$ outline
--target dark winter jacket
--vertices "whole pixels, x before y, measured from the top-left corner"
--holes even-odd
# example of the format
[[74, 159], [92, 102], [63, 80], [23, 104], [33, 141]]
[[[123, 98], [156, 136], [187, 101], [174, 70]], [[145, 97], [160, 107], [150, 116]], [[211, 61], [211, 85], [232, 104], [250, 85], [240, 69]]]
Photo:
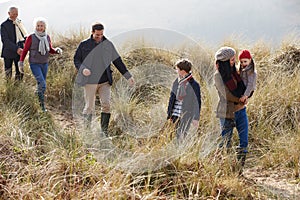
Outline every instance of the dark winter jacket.
[[16, 58], [20, 55], [17, 54], [17, 49], [19, 48], [16, 42], [17, 38], [16, 39], [16, 34], [15, 25], [14, 25], [12, 20], [8, 19], [6, 21], [1, 24], [1, 40], [3, 44], [2, 46], [2, 50], [1, 57], [10, 59], [15, 58]]
[[[200, 86], [197, 81], [196, 81], [192, 78], [191, 78], [186, 86], [186, 95], [183, 100], [182, 109], [182, 119], [180, 120], [185, 121], [198, 120], [200, 119], [201, 101], [201, 97]], [[178, 81], [178, 77], [173, 83], [172, 90], [170, 94], [167, 113], [168, 114], [168, 118], [169, 120], [172, 116], [172, 111], [174, 107], [176, 99], [177, 90], [179, 85]]]
[[[96, 84], [105, 82], [109, 82], [111, 85], [113, 81], [112, 78], [112, 71], [110, 66], [112, 62], [120, 73], [127, 79], [132, 77], [115, 48], [112, 42], [107, 39], [103, 36], [103, 41], [96, 43], [91, 36], [89, 39], [82, 41], [78, 47], [74, 56], [74, 62], [75, 66], [78, 70], [78, 74], [76, 79], [76, 83], [80, 85], [91, 84]], [[83, 69], [88, 68], [91, 72], [91, 76], [85, 77], [82, 73]]]

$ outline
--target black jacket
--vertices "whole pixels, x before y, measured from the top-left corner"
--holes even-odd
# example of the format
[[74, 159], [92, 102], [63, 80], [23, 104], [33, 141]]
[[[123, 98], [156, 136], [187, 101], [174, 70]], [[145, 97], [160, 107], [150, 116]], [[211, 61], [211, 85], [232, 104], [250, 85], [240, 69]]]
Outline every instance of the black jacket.
[[[193, 78], [189, 80], [189, 84], [187, 84], [186, 93], [186, 95], [183, 100], [182, 111], [183, 116], [182, 120], [185, 121], [195, 120], [199, 120], [200, 119], [201, 101], [201, 97], [200, 86]], [[172, 111], [174, 107], [175, 104], [177, 91], [179, 83], [178, 82], [178, 77], [173, 83], [172, 90], [170, 94], [167, 113], [168, 114], [168, 118], [169, 120], [172, 116]]]
[[10, 58], [10, 59], [19, 57], [19, 55], [17, 53], [18, 46], [16, 43], [16, 34], [15, 25], [14, 25], [12, 20], [8, 19], [6, 21], [1, 24], [1, 40], [3, 44], [2, 46], [2, 50], [1, 57], [6, 58]]
[[[81, 84], [76, 81], [79, 85], [92, 84], [102, 83], [108, 81], [110, 85], [113, 82], [112, 77], [112, 71], [110, 66], [112, 62], [120, 73], [128, 80], [131, 76], [121, 58], [116, 50], [114, 46], [109, 40], [104, 37], [100, 43], [96, 43], [91, 36], [89, 39], [82, 41], [78, 47], [74, 56], [74, 62], [75, 66], [78, 70], [78, 75], [76, 80], [83, 81]], [[85, 68], [91, 70], [91, 76], [87, 77], [83, 77], [82, 70]]]

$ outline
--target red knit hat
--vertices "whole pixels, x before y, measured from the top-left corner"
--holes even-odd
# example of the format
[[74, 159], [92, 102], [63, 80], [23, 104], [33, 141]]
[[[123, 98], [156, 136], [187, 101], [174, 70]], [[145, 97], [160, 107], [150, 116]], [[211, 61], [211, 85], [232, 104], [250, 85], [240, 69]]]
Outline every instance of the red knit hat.
[[239, 59], [240, 60], [244, 58], [251, 59], [252, 58], [249, 50], [243, 50], [241, 51], [240, 52], [238, 57]]

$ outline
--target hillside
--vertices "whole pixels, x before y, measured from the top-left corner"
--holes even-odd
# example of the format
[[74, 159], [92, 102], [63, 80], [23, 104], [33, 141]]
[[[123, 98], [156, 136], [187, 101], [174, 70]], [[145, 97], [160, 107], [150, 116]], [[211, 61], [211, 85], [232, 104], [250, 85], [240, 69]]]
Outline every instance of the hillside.
[[[124, 60], [136, 79], [136, 86], [131, 88], [114, 67], [114, 83], [112, 89], [112, 118], [109, 129], [110, 139], [100, 134], [99, 117], [94, 117], [92, 131], [83, 130], [80, 112], [83, 105], [82, 96], [82, 88], [74, 87], [74, 80], [76, 73], [73, 63], [73, 56], [78, 43], [88, 35], [80, 33], [66, 37], [58, 35], [54, 40], [54, 46], [60, 46], [64, 51], [63, 56], [51, 56], [50, 67], [47, 82], [46, 102], [49, 112], [41, 113], [35, 94], [35, 81], [26, 62], [24, 82], [19, 84], [7, 83], [1, 78], [0, 85], [0, 164], [1, 168], [0, 185], [0, 199], [7, 199], [296, 199], [300, 198], [299, 178], [300, 156], [300, 54], [299, 37], [284, 41], [278, 50], [261, 41], [251, 45], [243, 44], [233, 40], [224, 41], [223, 45], [229, 45], [238, 50], [247, 47], [253, 53], [258, 73], [258, 83], [257, 88], [247, 107], [250, 127], [249, 136], [249, 152], [243, 176], [238, 176], [234, 147], [226, 152], [221, 152], [216, 149], [219, 135], [219, 126], [214, 111], [218, 98], [211, 78], [214, 72], [213, 57], [215, 50], [204, 46], [182, 47], [170, 50], [155, 48], [144, 41], [133, 42], [120, 51]], [[172, 140], [172, 128], [166, 124], [166, 108], [171, 85], [176, 75], [173, 68], [174, 62], [180, 57], [189, 57], [194, 64], [194, 75], [201, 85], [202, 104], [200, 128], [191, 130], [190, 136], [183, 145], [176, 146]], [[99, 103], [96, 104], [96, 116], [99, 116]], [[237, 135], [235, 130], [234, 135], [235, 147], [237, 144]]]

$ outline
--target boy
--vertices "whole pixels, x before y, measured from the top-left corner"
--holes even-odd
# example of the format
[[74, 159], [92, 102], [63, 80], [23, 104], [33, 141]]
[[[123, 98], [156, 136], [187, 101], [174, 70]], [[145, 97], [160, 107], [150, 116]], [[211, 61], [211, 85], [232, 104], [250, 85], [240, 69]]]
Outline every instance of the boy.
[[168, 109], [167, 111], [168, 115], [167, 119], [171, 120], [174, 123], [176, 123], [176, 138], [179, 140], [185, 138], [188, 131], [191, 123], [197, 127], [199, 123], [201, 106], [201, 101], [200, 86], [198, 82], [194, 79], [191, 73], [192, 64], [188, 59], [183, 59], [176, 62], [176, 70], [178, 74], [178, 78], [173, 82], [172, 91], [171, 91], [168, 105]]

